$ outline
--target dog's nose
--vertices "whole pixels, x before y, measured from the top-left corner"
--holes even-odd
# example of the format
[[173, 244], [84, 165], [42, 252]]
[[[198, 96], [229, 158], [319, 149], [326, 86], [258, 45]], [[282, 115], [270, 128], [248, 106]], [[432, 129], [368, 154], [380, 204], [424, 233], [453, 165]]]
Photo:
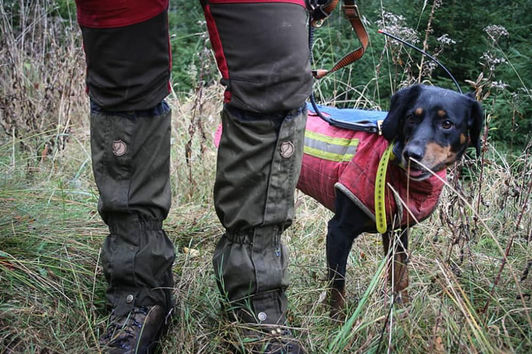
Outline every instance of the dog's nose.
[[413, 160], [421, 161], [422, 158], [424, 153], [423, 148], [421, 144], [413, 143], [409, 143], [405, 148], [403, 152], [403, 155], [406, 162], [410, 161], [410, 158], [415, 159]]

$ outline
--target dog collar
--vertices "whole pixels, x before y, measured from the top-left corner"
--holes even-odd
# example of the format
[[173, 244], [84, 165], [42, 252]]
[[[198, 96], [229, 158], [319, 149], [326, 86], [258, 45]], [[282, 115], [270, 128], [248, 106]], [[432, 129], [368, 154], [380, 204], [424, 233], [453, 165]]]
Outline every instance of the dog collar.
[[388, 145], [380, 160], [378, 165], [375, 183], [375, 194], [374, 198], [375, 204], [375, 214], [377, 231], [383, 235], [387, 230], [387, 224], [385, 204], [386, 175], [388, 165], [393, 149], [393, 142]]

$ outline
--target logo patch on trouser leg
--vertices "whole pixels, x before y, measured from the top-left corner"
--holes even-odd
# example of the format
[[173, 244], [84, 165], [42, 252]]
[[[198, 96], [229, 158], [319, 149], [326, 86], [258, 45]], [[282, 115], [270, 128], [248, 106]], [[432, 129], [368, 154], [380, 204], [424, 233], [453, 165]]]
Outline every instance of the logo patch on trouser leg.
[[293, 155], [295, 151], [295, 147], [293, 143], [290, 141], [284, 141], [286, 142], [282, 142], [280, 146], [280, 153], [283, 158], [289, 158]]
[[126, 143], [121, 140], [115, 140], [117, 141], [113, 141], [112, 148], [113, 154], [118, 157], [125, 155], [127, 152], [127, 147]]

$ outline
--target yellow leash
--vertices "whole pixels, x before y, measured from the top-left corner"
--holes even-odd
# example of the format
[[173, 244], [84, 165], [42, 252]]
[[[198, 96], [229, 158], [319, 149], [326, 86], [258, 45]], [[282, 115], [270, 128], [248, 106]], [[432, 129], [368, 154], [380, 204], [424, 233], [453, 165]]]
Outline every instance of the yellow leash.
[[387, 168], [393, 148], [393, 143], [390, 143], [381, 158], [378, 166], [375, 184], [375, 193], [374, 197], [375, 205], [375, 212], [377, 231], [383, 235], [387, 230], [387, 224], [385, 204], [386, 174]]

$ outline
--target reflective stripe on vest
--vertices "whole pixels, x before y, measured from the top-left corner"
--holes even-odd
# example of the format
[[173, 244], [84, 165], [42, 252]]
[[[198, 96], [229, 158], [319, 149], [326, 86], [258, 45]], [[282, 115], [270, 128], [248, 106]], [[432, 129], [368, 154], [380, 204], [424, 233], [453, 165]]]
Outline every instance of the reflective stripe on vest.
[[305, 133], [304, 146], [304, 153], [312, 156], [326, 160], [338, 162], [349, 162], [355, 155], [359, 140], [357, 139], [337, 138], [307, 130]]

